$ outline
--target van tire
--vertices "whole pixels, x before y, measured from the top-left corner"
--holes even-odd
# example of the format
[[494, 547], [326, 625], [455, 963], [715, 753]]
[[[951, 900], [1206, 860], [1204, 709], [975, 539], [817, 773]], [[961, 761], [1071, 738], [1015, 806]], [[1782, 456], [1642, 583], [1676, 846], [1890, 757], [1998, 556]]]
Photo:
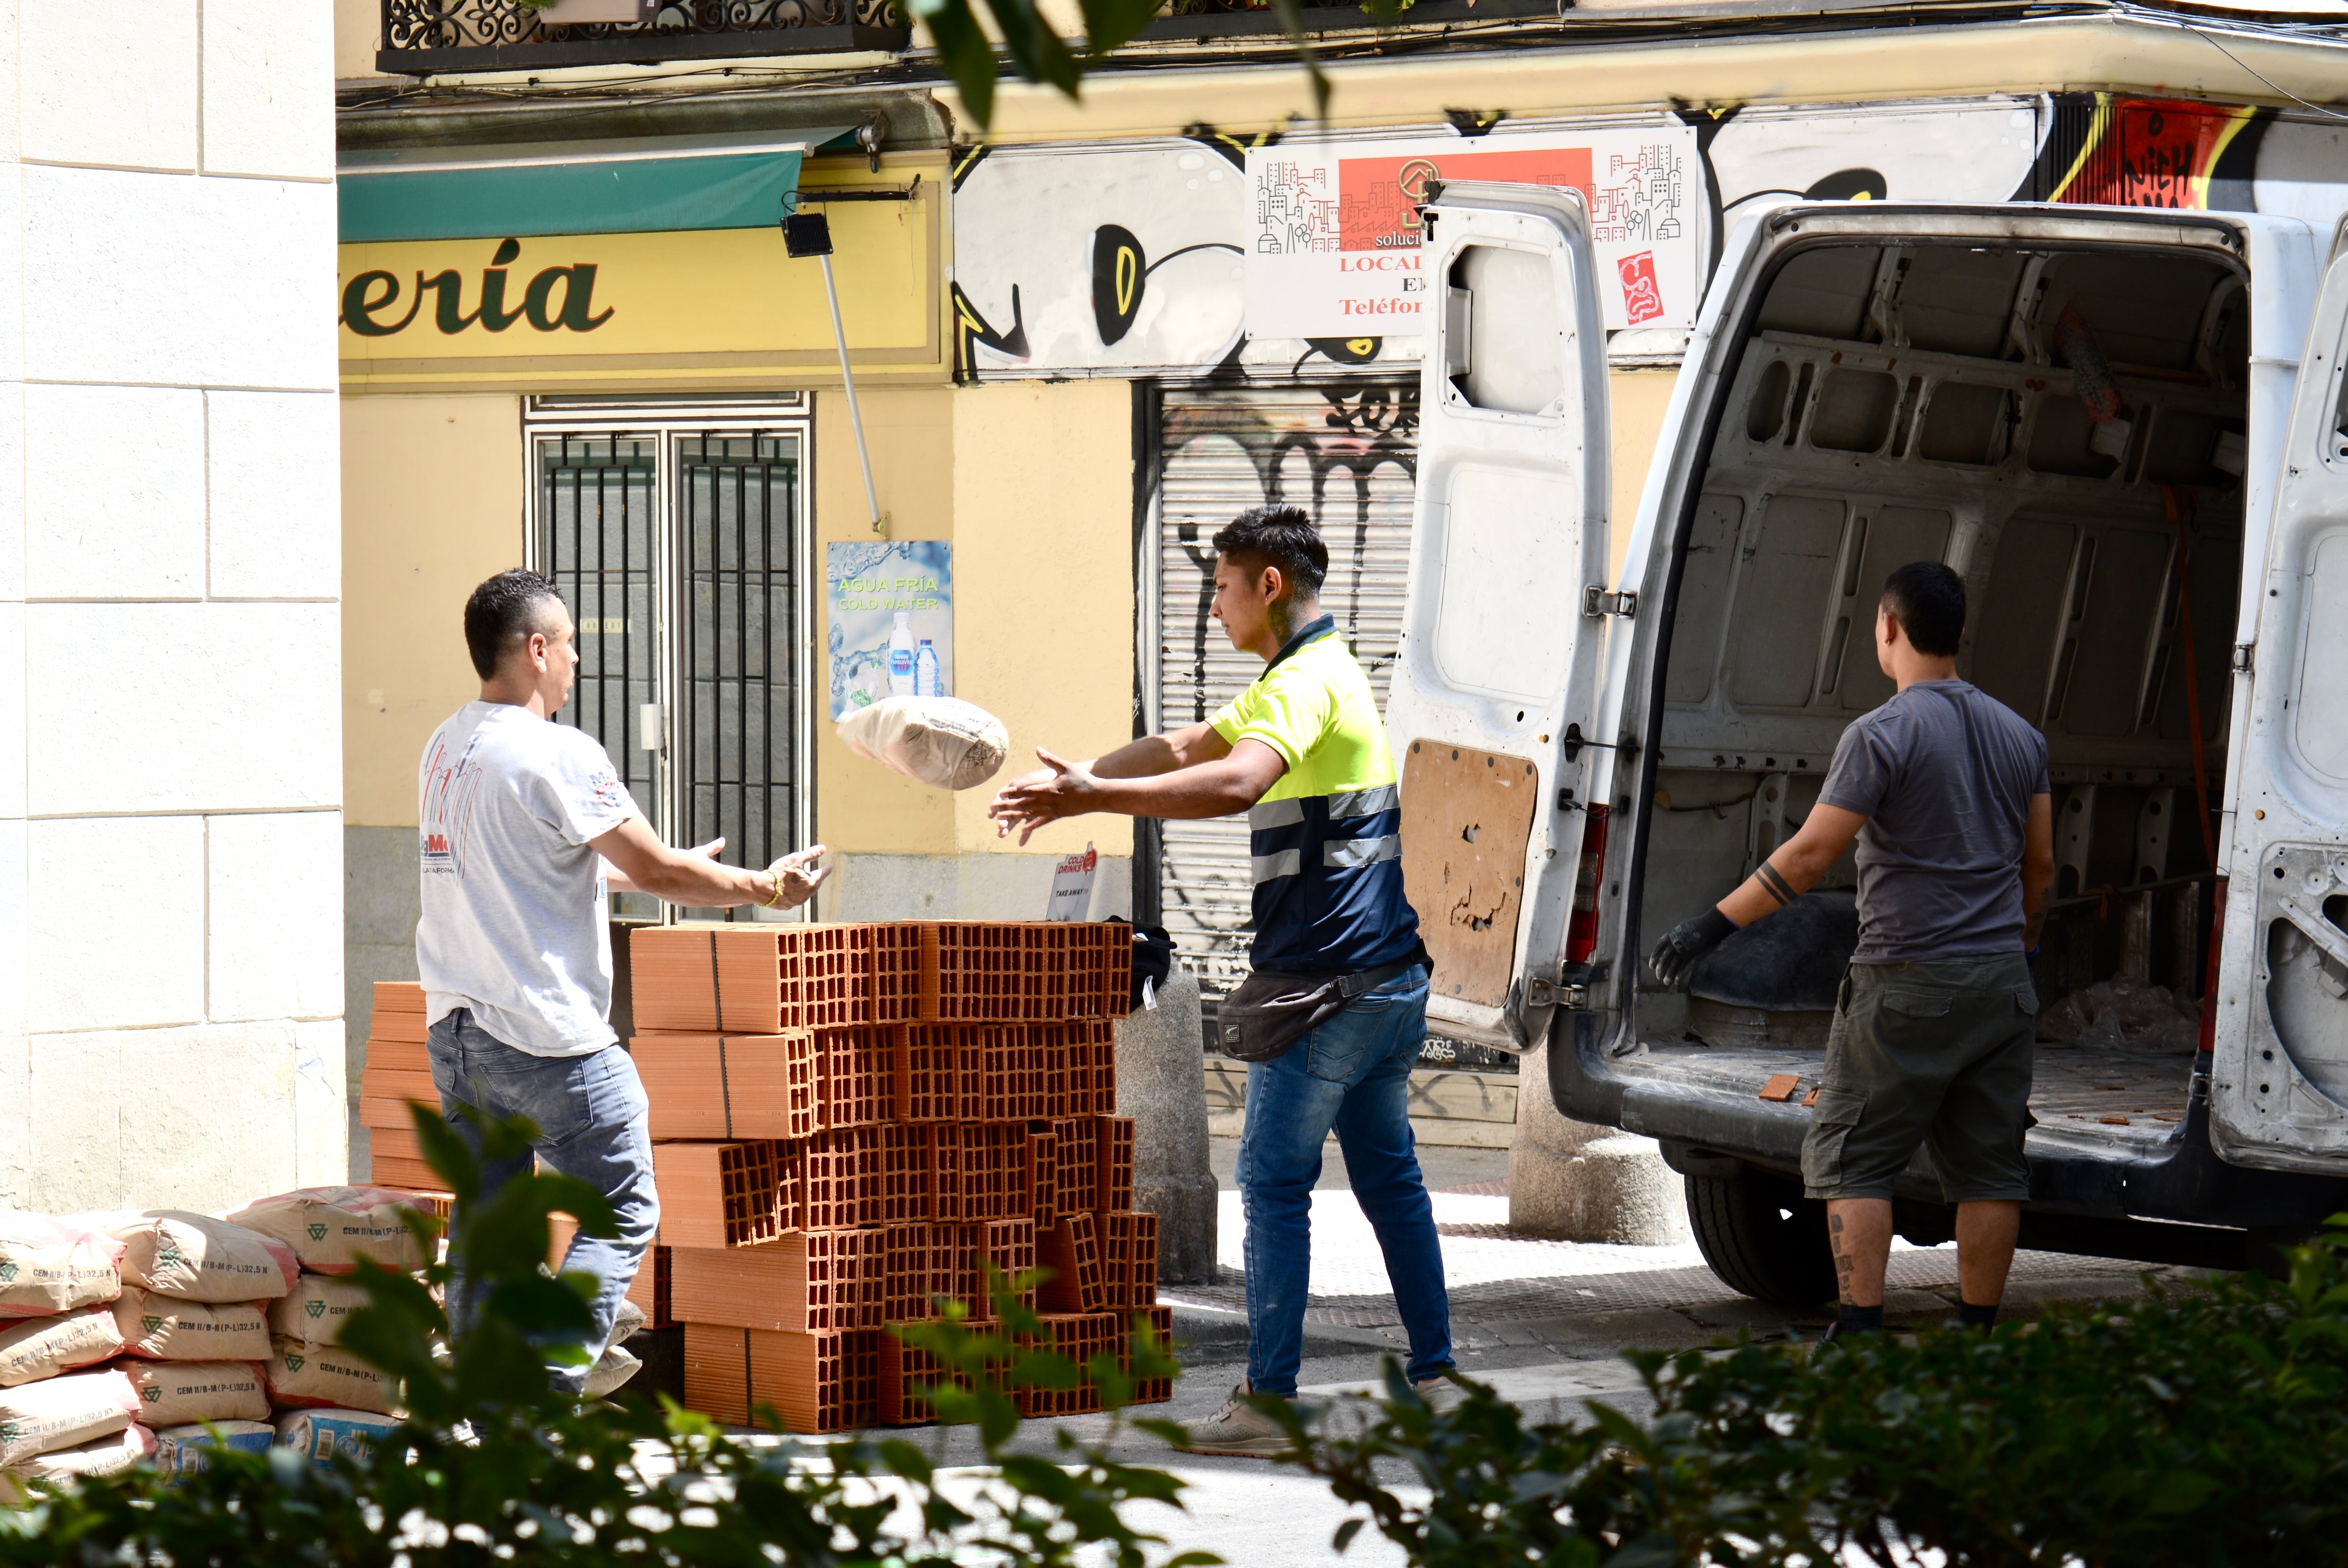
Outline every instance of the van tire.
[[1837, 1295], [1836, 1277], [1827, 1233], [1824, 1203], [1805, 1198], [1797, 1183], [1746, 1168], [1733, 1177], [1691, 1176], [1684, 1177], [1691, 1229], [1705, 1262], [1724, 1283], [1742, 1295], [1781, 1305], [1808, 1307]]

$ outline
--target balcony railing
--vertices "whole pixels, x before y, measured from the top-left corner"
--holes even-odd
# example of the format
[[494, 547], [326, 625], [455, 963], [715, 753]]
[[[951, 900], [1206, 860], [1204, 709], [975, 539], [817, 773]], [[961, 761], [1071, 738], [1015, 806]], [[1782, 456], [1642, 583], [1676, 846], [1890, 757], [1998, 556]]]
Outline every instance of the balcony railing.
[[898, 0], [676, 0], [642, 5], [638, 21], [562, 24], [517, 0], [383, 0], [383, 45], [376, 64], [382, 73], [407, 75], [536, 68], [592, 64], [658, 62], [860, 50], [902, 50], [910, 43], [910, 28]]

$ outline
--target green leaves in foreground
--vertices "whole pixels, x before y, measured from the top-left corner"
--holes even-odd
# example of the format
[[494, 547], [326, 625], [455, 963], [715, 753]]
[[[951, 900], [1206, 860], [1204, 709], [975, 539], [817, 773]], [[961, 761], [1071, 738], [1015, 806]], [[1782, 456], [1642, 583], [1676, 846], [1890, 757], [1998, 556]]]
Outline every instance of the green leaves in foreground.
[[[609, 1208], [581, 1184], [545, 1173], [511, 1181], [489, 1203], [479, 1202], [479, 1165], [453, 1128], [419, 1108], [417, 1129], [427, 1157], [461, 1202], [450, 1252], [466, 1257], [483, 1290], [481, 1322], [448, 1358], [436, 1354], [448, 1323], [433, 1292], [449, 1283], [445, 1264], [418, 1280], [373, 1268], [360, 1276], [371, 1301], [347, 1320], [343, 1342], [404, 1379], [409, 1418], [378, 1439], [371, 1456], [319, 1465], [284, 1448], [262, 1455], [216, 1451], [207, 1470], [177, 1479], [147, 1470], [40, 1492], [26, 1509], [0, 1511], [0, 1568], [59, 1563], [381, 1568], [487, 1564], [928, 1564], [983, 1561], [1006, 1568], [1141, 1567], [1156, 1538], [1132, 1529], [1121, 1514], [1135, 1499], [1179, 1504], [1181, 1482], [1162, 1471], [1121, 1464], [1062, 1432], [1048, 1458], [1019, 1446], [1015, 1401], [1004, 1386], [1073, 1380], [1078, 1369], [1021, 1341], [1040, 1326], [1006, 1290], [994, 1332], [978, 1333], [956, 1317], [908, 1331], [966, 1387], [939, 1391], [940, 1409], [975, 1427], [989, 1470], [943, 1484], [924, 1450], [907, 1436], [811, 1444], [741, 1442], [666, 1400], [583, 1408], [549, 1388], [547, 1362], [584, 1357], [586, 1277], [548, 1274], [549, 1215], [570, 1213], [589, 1234], [611, 1234]], [[520, 1120], [480, 1128], [485, 1159], [526, 1150], [533, 1130]], [[1170, 1376], [1172, 1363], [1144, 1331], [1135, 1351], [1137, 1377]], [[1121, 1405], [1130, 1387], [1112, 1361], [1089, 1369], [1110, 1405]], [[438, 1225], [421, 1214], [410, 1220], [434, 1252]], [[1171, 1564], [1219, 1562], [1194, 1553]]]
[[[1457, 1410], [1434, 1413], [1389, 1367], [1387, 1400], [1365, 1431], [1335, 1439], [1296, 1426], [1305, 1464], [1425, 1568], [1474, 1568], [1539, 1562], [1558, 1568], [1666, 1568], [1672, 1564], [1914, 1563], [1984, 1564], [2308, 1564], [2348, 1563], [2348, 1234], [2338, 1228], [2294, 1253], [2288, 1280], [2250, 1274], [2212, 1279], [2206, 1288], [2095, 1306], [2061, 1305], [1985, 1335], [1952, 1328], [1817, 1348], [1741, 1344], [1722, 1353], [1632, 1354], [1656, 1405], [1645, 1425], [1598, 1406], [1589, 1420], [1537, 1426], [1475, 1383]], [[1399, 1464], [1416, 1483], [1406, 1496], [1391, 1485]]]

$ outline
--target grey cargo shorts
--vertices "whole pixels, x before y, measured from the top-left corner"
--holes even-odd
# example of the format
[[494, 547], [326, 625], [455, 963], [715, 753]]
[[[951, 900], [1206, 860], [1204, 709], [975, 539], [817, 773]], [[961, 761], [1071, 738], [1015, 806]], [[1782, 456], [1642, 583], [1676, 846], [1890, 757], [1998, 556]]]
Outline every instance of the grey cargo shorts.
[[1812, 1199], [1891, 1199], [1894, 1183], [1921, 1142], [1928, 1150], [1947, 1202], [2023, 1201], [2030, 1195], [2024, 1146], [2034, 1068], [2036, 1000], [2024, 955], [2013, 954], [1887, 965], [1852, 965], [1842, 983], [1811, 1124], [1801, 1151], [1806, 1193]]

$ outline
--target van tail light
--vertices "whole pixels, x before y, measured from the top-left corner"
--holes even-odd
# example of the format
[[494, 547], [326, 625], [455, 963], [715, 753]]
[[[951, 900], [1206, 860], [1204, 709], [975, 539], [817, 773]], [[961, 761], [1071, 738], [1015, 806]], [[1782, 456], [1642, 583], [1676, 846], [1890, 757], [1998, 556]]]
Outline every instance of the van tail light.
[[1599, 893], [1603, 873], [1610, 815], [1609, 806], [1594, 803], [1586, 807], [1586, 825], [1581, 851], [1564, 957], [1567, 964], [1588, 964], [1596, 949], [1599, 927]]

